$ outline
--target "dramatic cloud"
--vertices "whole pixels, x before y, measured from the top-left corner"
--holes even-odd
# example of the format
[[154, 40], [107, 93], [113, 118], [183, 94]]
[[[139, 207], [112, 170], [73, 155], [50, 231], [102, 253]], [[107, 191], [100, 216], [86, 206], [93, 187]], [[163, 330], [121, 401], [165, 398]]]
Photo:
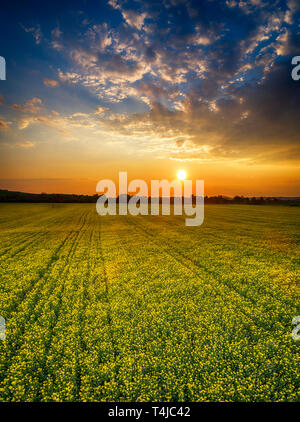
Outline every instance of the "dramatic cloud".
[[[136, 151], [152, 152], [174, 160], [200, 160], [213, 162], [242, 160], [249, 163], [291, 161], [299, 160], [299, 141], [300, 83], [291, 79], [291, 57], [300, 54], [300, 6], [296, 0], [277, 2], [265, 0], [229, 0], [225, 1], [167, 0], [135, 1], [109, 0], [103, 7], [103, 14], [94, 16], [94, 9], [83, 8], [59, 21], [50, 20], [44, 29], [43, 22], [24, 24], [24, 30], [33, 35], [37, 45], [44, 44], [44, 55], [49, 54], [54, 63], [47, 71], [48, 78], [40, 78], [46, 87], [60, 87], [49, 91], [49, 106], [42, 96], [35, 92], [32, 99], [22, 102], [15, 100], [10, 109], [14, 111], [15, 126], [23, 130], [38, 124], [56, 130], [64, 136], [74, 136], [74, 128], [85, 128], [93, 138], [95, 132], [109, 134], [125, 144], [134, 141]], [[56, 111], [57, 100], [52, 97], [58, 94], [63, 107]]]

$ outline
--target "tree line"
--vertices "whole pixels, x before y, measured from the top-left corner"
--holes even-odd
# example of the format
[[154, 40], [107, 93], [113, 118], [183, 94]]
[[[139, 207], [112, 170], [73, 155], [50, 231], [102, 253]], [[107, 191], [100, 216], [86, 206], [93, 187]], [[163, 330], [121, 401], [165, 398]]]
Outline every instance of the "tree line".
[[[0, 190], [0, 202], [17, 202], [40, 203], [95, 203], [99, 197], [99, 194], [89, 195], [65, 194], [54, 194], [42, 193], [38, 194], [4, 190]], [[265, 205], [281, 205], [300, 206], [300, 197], [291, 198], [273, 197], [254, 197], [236, 196], [232, 198], [221, 195], [216, 196], [205, 196], [204, 202], [208, 204], [242, 204]], [[129, 201], [130, 197], [128, 194], [124, 201]], [[191, 196], [194, 204], [196, 200], [195, 196]], [[169, 200], [172, 204], [174, 201], [174, 197]], [[122, 203], [124, 200], [124, 196], [122, 196]], [[119, 202], [119, 196], [116, 201]], [[162, 200], [160, 197], [160, 203]]]

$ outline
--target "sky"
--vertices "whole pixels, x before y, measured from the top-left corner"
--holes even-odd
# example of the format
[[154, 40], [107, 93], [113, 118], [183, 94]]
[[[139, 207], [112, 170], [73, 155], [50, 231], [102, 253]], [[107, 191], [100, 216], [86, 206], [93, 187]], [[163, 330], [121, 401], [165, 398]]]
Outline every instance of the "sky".
[[0, 80], [0, 189], [34, 192], [96, 194], [96, 183], [103, 178], [117, 180], [119, 171], [128, 171], [128, 179], [174, 179], [179, 168], [185, 170], [189, 179], [204, 179], [206, 195], [287, 196], [300, 196], [300, 82], [292, 79], [292, 57], [300, 55], [300, 1], [232, 0], [217, 1], [213, 0], [134, 0], [82, 0], [42, 2], [30, 0], [26, 2], [10, 2], [1, 6], [0, 55], [6, 59], [6, 81]]

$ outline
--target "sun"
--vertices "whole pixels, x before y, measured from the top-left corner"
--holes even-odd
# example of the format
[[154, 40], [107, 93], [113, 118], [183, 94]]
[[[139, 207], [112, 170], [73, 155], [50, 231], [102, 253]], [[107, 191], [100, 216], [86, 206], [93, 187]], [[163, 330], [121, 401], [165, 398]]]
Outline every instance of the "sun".
[[185, 171], [183, 170], [179, 170], [177, 173], [177, 177], [178, 179], [183, 181], [184, 180], [186, 179], [186, 175], [187, 176]]

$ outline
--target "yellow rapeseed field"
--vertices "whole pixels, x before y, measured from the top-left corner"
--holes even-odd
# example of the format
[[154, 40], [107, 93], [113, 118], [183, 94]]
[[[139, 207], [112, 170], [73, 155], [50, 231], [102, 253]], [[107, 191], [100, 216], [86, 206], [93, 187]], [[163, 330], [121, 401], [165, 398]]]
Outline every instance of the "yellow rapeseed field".
[[299, 343], [291, 337], [293, 316], [299, 315], [300, 209], [286, 206], [206, 205], [204, 225], [197, 227], [186, 227], [182, 216], [98, 216], [94, 204], [0, 204], [0, 315], [6, 319], [6, 339], [0, 342], [0, 401], [298, 401], [299, 397]]

